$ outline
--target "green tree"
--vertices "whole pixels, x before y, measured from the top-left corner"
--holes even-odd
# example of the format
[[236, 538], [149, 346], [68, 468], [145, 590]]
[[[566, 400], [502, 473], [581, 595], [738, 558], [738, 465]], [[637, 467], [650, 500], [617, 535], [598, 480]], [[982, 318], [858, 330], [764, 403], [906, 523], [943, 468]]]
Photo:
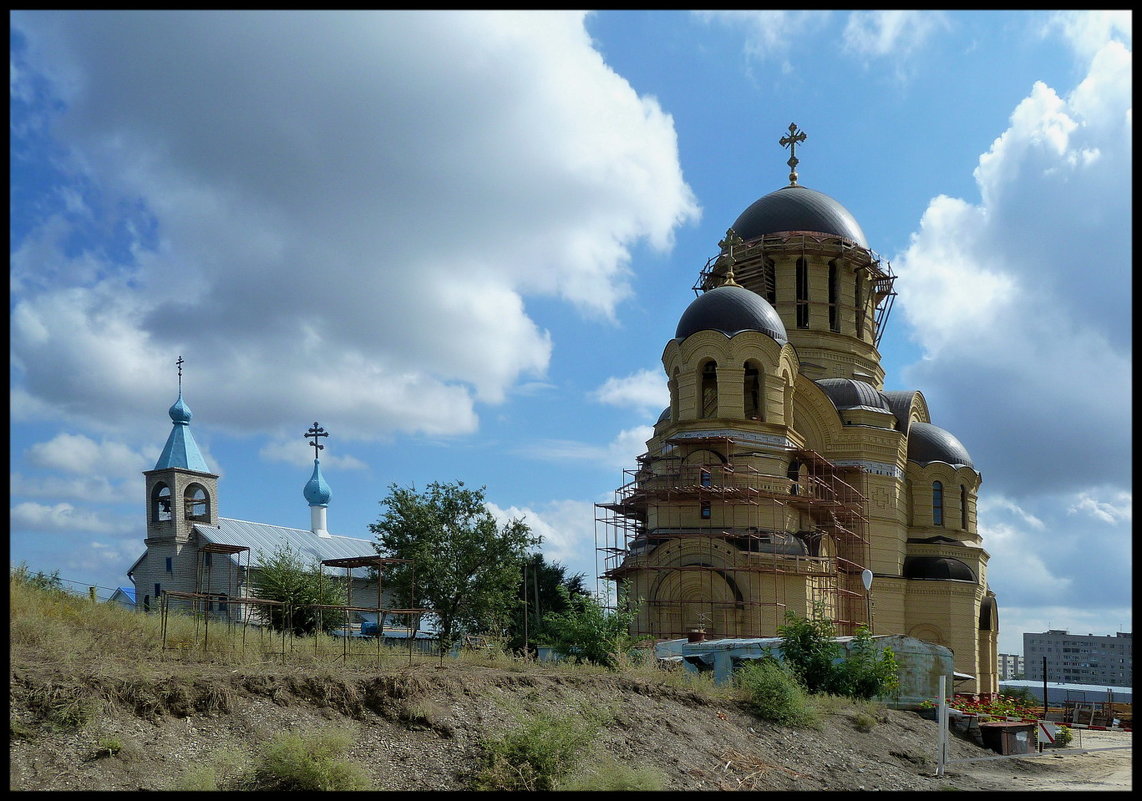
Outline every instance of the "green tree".
[[[540, 638], [543, 615], [549, 612], [559, 613], [569, 610], [568, 598], [589, 593], [584, 584], [585, 576], [580, 572], [567, 577], [567, 567], [557, 562], [548, 563], [539, 551], [528, 557], [524, 564], [524, 569], [520, 577], [516, 603], [509, 623], [507, 647], [514, 652], [525, 648], [524, 637], [526, 623], [528, 649], [533, 648]], [[559, 591], [560, 586], [567, 590], [563, 595]]]
[[844, 660], [834, 665], [826, 690], [834, 694], [863, 699], [886, 695], [899, 686], [899, 667], [892, 650], [886, 647], [878, 651], [868, 629], [862, 626], [858, 630], [850, 644], [848, 654]]
[[792, 612], [786, 612], [786, 623], [776, 630], [782, 641], [782, 651], [786, 662], [795, 676], [810, 693], [827, 691], [832, 678], [834, 661], [842, 655], [842, 649], [835, 641], [832, 621], [825, 617], [823, 602], [816, 602], [811, 617], [803, 619]]
[[399, 564], [385, 573], [385, 584], [395, 590], [399, 598], [411, 600], [414, 607], [427, 607], [437, 616], [442, 650], [448, 648], [464, 634], [503, 633], [518, 593], [522, 565], [526, 553], [541, 542], [522, 519], [513, 519], [500, 526], [486, 506], [484, 486], [477, 490], [465, 488], [463, 481], [451, 483], [431, 482], [423, 492], [391, 485], [383, 504], [387, 511], [369, 528], [377, 536], [376, 551], [384, 557], [411, 560], [411, 565]]
[[264, 623], [279, 631], [289, 628], [295, 636], [303, 636], [319, 631], [326, 631], [344, 623], [344, 615], [336, 610], [307, 609], [307, 605], [343, 605], [347, 601], [344, 579], [325, 573], [316, 561], [308, 565], [300, 554], [287, 544], [271, 554], [259, 554], [259, 565], [254, 574], [254, 591], [257, 598], [284, 602], [287, 607], [254, 605], [254, 614]]
[[26, 563], [22, 561], [16, 567], [11, 569], [11, 580], [22, 583], [37, 589], [52, 592], [66, 592], [59, 574], [58, 569], [49, 574], [39, 571], [33, 573], [28, 567]]
[[542, 641], [554, 648], [557, 653], [580, 662], [586, 661], [614, 668], [618, 656], [632, 643], [628, 631], [638, 611], [627, 599], [625, 593], [616, 610], [608, 611], [600, 600], [592, 594], [571, 596], [562, 584], [558, 591], [565, 598], [566, 611], [545, 613], [543, 620]]

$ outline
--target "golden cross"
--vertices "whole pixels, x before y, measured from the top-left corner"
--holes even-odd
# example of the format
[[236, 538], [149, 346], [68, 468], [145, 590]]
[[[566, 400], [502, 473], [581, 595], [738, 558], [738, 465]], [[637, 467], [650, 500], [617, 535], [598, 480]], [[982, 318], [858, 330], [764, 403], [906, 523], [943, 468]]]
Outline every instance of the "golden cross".
[[792, 185], [796, 185], [798, 175], [796, 171], [796, 166], [799, 162], [795, 155], [795, 150], [797, 143], [804, 142], [807, 138], [807, 133], [797, 130], [796, 123], [790, 123], [789, 128], [789, 135], [783, 137], [779, 140], [779, 144], [790, 149], [791, 156], [787, 163], [791, 171], [789, 177]]

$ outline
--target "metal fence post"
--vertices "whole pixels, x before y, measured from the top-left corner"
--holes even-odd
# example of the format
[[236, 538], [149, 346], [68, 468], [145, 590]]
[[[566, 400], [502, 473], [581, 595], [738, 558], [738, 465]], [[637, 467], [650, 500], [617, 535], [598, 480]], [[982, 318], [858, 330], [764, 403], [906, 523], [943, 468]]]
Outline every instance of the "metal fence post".
[[936, 776], [940, 777], [944, 776], [944, 770], [946, 759], [946, 747], [948, 712], [946, 698], [946, 675], [940, 674], [939, 679], [939, 703], [937, 715], [938, 732], [937, 741], [937, 757]]

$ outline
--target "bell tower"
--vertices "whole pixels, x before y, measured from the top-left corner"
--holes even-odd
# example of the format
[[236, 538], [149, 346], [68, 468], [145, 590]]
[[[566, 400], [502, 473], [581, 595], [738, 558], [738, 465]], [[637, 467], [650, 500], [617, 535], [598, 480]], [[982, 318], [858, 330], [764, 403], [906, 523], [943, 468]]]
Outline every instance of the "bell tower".
[[187, 548], [195, 525], [218, 526], [217, 491], [218, 475], [210, 471], [190, 431], [191, 410], [182, 398], [181, 385], [183, 358], [177, 360], [179, 379], [178, 398], [168, 411], [173, 427], [154, 469], [144, 472], [146, 491], [146, 559], [136, 578], [137, 595], [143, 607], [156, 608], [162, 590], [194, 591], [194, 548]]

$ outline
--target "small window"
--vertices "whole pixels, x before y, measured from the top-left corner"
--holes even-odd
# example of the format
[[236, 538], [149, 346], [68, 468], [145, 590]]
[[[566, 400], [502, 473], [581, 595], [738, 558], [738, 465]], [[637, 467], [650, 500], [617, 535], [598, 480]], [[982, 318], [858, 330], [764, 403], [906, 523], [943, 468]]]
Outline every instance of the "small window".
[[809, 327], [809, 292], [808, 269], [806, 259], [802, 257], [797, 260], [796, 265], [796, 326], [803, 329]]
[[764, 421], [761, 374], [757, 366], [752, 363], [746, 362], [744, 369], [744, 412], [747, 419]]
[[712, 418], [718, 415], [717, 363], [713, 361], [709, 361], [704, 365], [701, 378], [701, 418]]
[[700, 471], [700, 484], [704, 487], [710, 487], [712, 484], [712, 477], [710, 472], [708, 469], [702, 468]]
[[837, 269], [835, 260], [829, 262], [828, 279], [828, 303], [829, 325], [831, 331], [836, 332], [840, 332], [837, 299]]
[[173, 573], [173, 558], [169, 556], [165, 558], [165, 568], [167, 573]]
[[709, 501], [705, 501], [701, 503], [700, 513], [702, 519], [711, 519], [712, 514], [711, 509], [711, 505]]
[[161, 583], [155, 583], [154, 588], [155, 586], [154, 595], [157, 600], [161, 597]]
[[935, 481], [932, 486], [933, 526], [944, 526], [943, 511], [943, 484], [939, 481]]
[[961, 528], [966, 531], [968, 528], [968, 494], [965, 485], [961, 485], [960, 501], [961, 511]]
[[204, 552], [204, 566], [208, 568], [212, 566], [212, 552]]
[[863, 286], [861, 274], [858, 272], [855, 278], [854, 292], [855, 302], [856, 321], [855, 332], [857, 337], [863, 337], [865, 325], [865, 306], [863, 296]]

